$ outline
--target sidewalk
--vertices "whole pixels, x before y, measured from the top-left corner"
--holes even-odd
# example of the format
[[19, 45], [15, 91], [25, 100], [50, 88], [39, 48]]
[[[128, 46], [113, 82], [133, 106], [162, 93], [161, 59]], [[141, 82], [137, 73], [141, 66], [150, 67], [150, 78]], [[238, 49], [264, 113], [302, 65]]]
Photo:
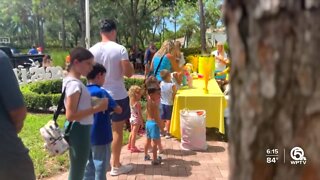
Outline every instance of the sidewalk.
[[[127, 149], [127, 145], [122, 147], [121, 161], [124, 165], [130, 163], [134, 165], [134, 170], [128, 174], [113, 177], [108, 174], [107, 177], [108, 180], [122, 180], [163, 179], [175, 179], [214, 180], [227, 180], [229, 173], [228, 144], [224, 142], [212, 141], [213, 140], [208, 141], [208, 150], [205, 152], [181, 151], [179, 146], [180, 142], [174, 139], [166, 139], [162, 138], [162, 143], [165, 149], [162, 155], [163, 161], [162, 165], [158, 166], [152, 166], [149, 161], [143, 161], [144, 153], [130, 153]], [[67, 172], [60, 175], [46, 179], [49, 180], [67, 180], [68, 174]], [[142, 148], [144, 143], [144, 136], [137, 141], [137, 146]]]

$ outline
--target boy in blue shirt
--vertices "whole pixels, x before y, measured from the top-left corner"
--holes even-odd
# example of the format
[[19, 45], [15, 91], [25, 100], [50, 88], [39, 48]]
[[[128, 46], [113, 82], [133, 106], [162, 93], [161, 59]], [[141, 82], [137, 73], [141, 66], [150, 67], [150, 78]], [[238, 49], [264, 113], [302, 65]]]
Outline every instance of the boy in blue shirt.
[[84, 180], [95, 180], [93, 179], [106, 180], [106, 171], [109, 164], [111, 155], [110, 146], [113, 139], [112, 135], [112, 131], [110, 115], [113, 112], [117, 113], [121, 113], [122, 111], [121, 107], [117, 104], [107, 92], [106, 90], [101, 87], [104, 83], [105, 80], [106, 70], [104, 66], [100, 64], [96, 63], [93, 67], [92, 71], [87, 75], [88, 83], [87, 87], [92, 97], [92, 103], [99, 100], [99, 98], [108, 98], [108, 107], [106, 111], [101, 112], [94, 114], [94, 121], [91, 130], [91, 151], [87, 165], [85, 171]]

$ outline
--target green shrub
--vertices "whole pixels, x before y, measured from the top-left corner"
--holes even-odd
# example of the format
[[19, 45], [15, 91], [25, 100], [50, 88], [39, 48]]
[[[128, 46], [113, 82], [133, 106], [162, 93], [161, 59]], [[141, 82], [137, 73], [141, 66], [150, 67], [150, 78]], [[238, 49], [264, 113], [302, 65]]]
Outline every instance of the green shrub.
[[184, 48], [180, 50], [183, 52], [185, 58], [186, 57], [190, 55], [196, 55], [201, 54], [201, 48]]
[[[28, 86], [30, 85], [26, 85], [21, 88], [22, 93], [23, 93], [25, 103], [28, 110], [33, 111], [48, 111], [50, 107], [51, 107], [58, 104], [59, 99], [61, 95], [61, 89], [59, 93], [52, 94], [54, 93], [50, 92], [52, 93], [39, 93], [31, 91], [31, 87], [34, 87], [38, 85], [33, 85], [36, 84], [41, 84], [37, 82], [38, 83], [31, 83], [29, 88]], [[42, 84], [38, 86], [42, 86], [43, 87], [45, 86]]]
[[48, 81], [44, 81], [32, 83], [28, 85], [30, 90], [31, 91], [40, 94], [54, 94], [61, 93], [62, 85], [62, 81], [60, 80], [52, 80]]
[[128, 91], [129, 89], [132, 85], [137, 85], [143, 88], [144, 88], [144, 79], [132, 78], [125, 78], [125, 86]]
[[[35, 82], [21, 86], [20, 88], [23, 94], [27, 109], [30, 111], [36, 112], [43, 111], [49, 111], [49, 108], [58, 104], [59, 99], [61, 95], [62, 87], [62, 80], [46, 80], [48, 81], [43, 81]], [[125, 80], [125, 86], [127, 90], [129, 89], [131, 85], [137, 85], [141, 87], [143, 87], [143, 79], [127, 78]], [[82, 79], [82, 83], [86, 84], [86, 79]]]

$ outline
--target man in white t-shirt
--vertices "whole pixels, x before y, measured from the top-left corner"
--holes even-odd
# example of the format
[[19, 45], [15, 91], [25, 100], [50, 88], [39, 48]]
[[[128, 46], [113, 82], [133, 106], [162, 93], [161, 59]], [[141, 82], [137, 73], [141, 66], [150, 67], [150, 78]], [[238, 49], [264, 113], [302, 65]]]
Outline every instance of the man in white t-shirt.
[[95, 61], [99, 63], [104, 65], [106, 69], [106, 80], [103, 86], [117, 103], [124, 111], [120, 114], [113, 114], [111, 120], [112, 118], [112, 129], [113, 133], [112, 152], [113, 160], [110, 175], [115, 176], [122, 174], [128, 173], [133, 169], [133, 165], [121, 165], [120, 160], [120, 156], [123, 138], [123, 127], [126, 120], [130, 118], [130, 110], [128, 94], [124, 84], [124, 76], [129, 77], [133, 76], [134, 70], [133, 65], [130, 63], [127, 51], [125, 47], [115, 42], [117, 33], [116, 32], [116, 25], [114, 20], [102, 20], [100, 28], [100, 33], [102, 40], [89, 49], [95, 57]]

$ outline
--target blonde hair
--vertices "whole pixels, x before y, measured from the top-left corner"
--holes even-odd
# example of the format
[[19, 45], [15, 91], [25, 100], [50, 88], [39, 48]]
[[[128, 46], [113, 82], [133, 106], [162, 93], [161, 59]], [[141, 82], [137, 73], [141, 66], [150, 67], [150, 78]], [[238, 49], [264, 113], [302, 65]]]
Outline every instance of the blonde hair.
[[224, 44], [222, 42], [218, 42], [217, 45], [217, 49], [218, 51], [218, 46], [221, 46], [222, 48], [221, 52], [221, 56], [224, 57], [225, 53], [224, 48]]
[[141, 93], [142, 95], [142, 88], [136, 85], [132, 85], [129, 89], [128, 94], [130, 98], [135, 98], [135, 96], [137, 93]]
[[164, 41], [161, 47], [157, 52], [156, 54], [157, 56], [161, 56], [161, 57], [166, 54], [168, 53], [173, 54], [174, 52], [174, 44], [171, 40], [168, 40]]
[[163, 80], [165, 80], [170, 76], [170, 72], [168, 70], [164, 69], [162, 71], [161, 69], [160, 75]]
[[174, 44], [175, 52], [174, 56], [175, 54], [176, 58], [180, 58], [181, 56], [181, 45], [180, 41], [175, 41]]

